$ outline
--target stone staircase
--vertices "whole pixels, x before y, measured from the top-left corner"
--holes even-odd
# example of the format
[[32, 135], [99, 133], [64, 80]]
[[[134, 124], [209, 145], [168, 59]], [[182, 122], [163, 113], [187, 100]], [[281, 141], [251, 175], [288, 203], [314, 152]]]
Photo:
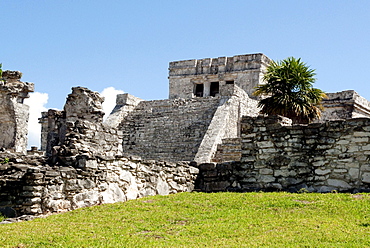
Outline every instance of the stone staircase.
[[225, 162], [236, 161], [240, 161], [241, 157], [241, 139], [239, 138], [228, 138], [222, 140], [222, 144], [218, 144], [217, 150], [213, 159], [212, 158], [212, 162], [218, 162], [216, 163]]

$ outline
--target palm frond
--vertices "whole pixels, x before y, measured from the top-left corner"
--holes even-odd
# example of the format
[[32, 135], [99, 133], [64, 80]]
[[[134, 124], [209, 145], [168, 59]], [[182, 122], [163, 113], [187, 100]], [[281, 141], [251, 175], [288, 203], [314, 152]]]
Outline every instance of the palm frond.
[[315, 76], [316, 74], [314, 69], [310, 69], [305, 63], [301, 62], [301, 58], [290, 57], [281, 61], [272, 61], [268, 67], [266, 73], [263, 78], [266, 83], [257, 87], [253, 95], [266, 97], [260, 101], [258, 106], [262, 108], [261, 112], [267, 114], [273, 115], [274, 114], [282, 115], [293, 119], [293, 121], [300, 122], [309, 122], [321, 116], [322, 107], [321, 103], [322, 99], [326, 97], [325, 93], [319, 89], [313, 88], [313, 83], [316, 81]]

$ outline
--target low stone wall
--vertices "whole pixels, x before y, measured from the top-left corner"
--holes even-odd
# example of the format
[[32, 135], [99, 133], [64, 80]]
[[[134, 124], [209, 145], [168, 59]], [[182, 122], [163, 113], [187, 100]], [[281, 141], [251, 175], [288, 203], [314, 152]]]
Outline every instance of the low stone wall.
[[87, 159], [83, 156], [77, 157], [78, 167], [62, 165], [54, 166], [49, 166], [42, 157], [22, 156], [17, 155], [12, 157], [8, 154], [1, 154], [0, 158], [4, 161], [6, 155], [10, 162], [0, 165], [0, 212], [10, 217], [28, 214], [42, 214], [60, 212], [71, 210], [78, 208], [108, 203], [119, 202], [157, 194], [164, 195], [193, 190], [195, 180], [199, 170], [187, 163], [173, 163], [144, 160], [137, 158], [116, 158], [111, 160]]
[[199, 166], [200, 172], [197, 185], [198, 190], [207, 191], [223, 191], [227, 190], [238, 191], [265, 190], [283, 190], [295, 192], [304, 189], [313, 192], [328, 192], [335, 190], [342, 192], [370, 191], [370, 119], [366, 118], [352, 119], [345, 121], [332, 121], [324, 123], [316, 123], [308, 125], [282, 126], [279, 122], [284, 122], [286, 118], [278, 117], [266, 117], [260, 116], [256, 118], [250, 117], [244, 117], [241, 124], [241, 150], [242, 156], [240, 161], [225, 163], [207, 163]]
[[122, 156], [122, 131], [103, 123], [103, 112], [101, 106], [103, 99], [99, 94], [82, 87], [75, 87], [69, 96], [63, 111], [47, 111], [40, 120], [43, 124], [44, 133], [47, 137], [43, 146], [48, 148], [46, 152], [46, 157], [25, 155], [6, 152], [0, 155], [0, 212], [8, 216], [14, 216], [26, 214], [42, 214], [72, 210], [77, 208], [129, 200], [150, 195], [175, 193], [193, 190], [195, 180], [199, 170], [184, 161], [175, 163], [142, 159], [130, 156], [126, 157]]

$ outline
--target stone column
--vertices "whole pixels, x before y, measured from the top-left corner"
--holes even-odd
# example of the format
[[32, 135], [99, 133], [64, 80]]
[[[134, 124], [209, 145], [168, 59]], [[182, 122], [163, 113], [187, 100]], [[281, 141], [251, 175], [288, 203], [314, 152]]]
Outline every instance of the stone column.
[[204, 82], [204, 88], [203, 97], [211, 96], [210, 95], [210, 87], [211, 83], [209, 82]]

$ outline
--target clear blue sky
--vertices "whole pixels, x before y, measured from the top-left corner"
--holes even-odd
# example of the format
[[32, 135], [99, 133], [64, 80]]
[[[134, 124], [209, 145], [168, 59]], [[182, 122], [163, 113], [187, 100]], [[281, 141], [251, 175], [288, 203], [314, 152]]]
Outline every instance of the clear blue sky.
[[318, 0], [303, 1], [291, 0], [263, 0], [259, 1], [239, 0], [169, 0], [119, 1], [107, 0], [103, 1], [91, 0], [0, 0], [1, 18], [0, 61], [5, 69], [23, 71], [23, 80], [35, 83], [37, 91], [49, 94], [48, 108], [62, 108], [71, 87], [81, 85], [100, 92], [105, 88], [111, 86], [145, 99], [164, 99], [168, 97], [168, 63], [172, 61], [197, 58], [228, 56], [251, 53], [263, 53], [275, 60], [280, 60], [290, 56], [301, 57], [303, 61], [316, 70], [318, 80], [315, 86], [329, 92], [353, 89], [370, 100], [369, 86], [370, 82], [370, 31], [370, 1]]

